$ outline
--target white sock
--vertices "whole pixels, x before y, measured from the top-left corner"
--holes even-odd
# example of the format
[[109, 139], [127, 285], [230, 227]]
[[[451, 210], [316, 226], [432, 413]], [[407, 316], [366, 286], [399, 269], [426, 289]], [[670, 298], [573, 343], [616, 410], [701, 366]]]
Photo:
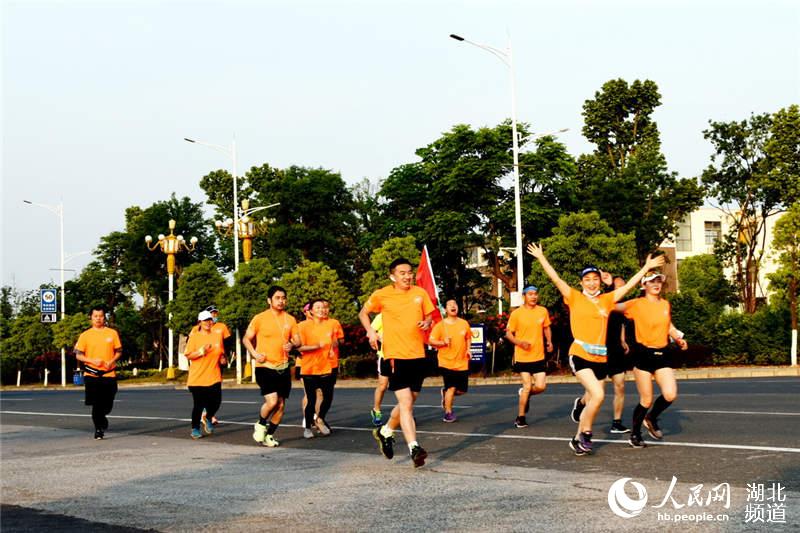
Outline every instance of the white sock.
[[388, 438], [393, 436], [393, 430], [389, 428], [387, 424], [386, 424], [381, 427], [380, 432], [385, 438]]
[[415, 446], [418, 446], [418, 441], [415, 440], [408, 443], [409, 451], [411, 452]]

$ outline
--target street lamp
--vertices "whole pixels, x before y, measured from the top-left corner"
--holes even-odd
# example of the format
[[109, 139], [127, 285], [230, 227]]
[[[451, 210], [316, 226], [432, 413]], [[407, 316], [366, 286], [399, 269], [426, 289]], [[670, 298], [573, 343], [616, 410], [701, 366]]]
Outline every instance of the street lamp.
[[[170, 234], [166, 236], [162, 234], [158, 234], [158, 240], [151, 246], [153, 239], [150, 235], [145, 236], [146, 247], [151, 251], [153, 251], [160, 247], [160, 250], [167, 255], [167, 267], [169, 284], [168, 301], [172, 302], [174, 290], [175, 255], [183, 250], [191, 252], [195, 249], [198, 241], [197, 237], [191, 237], [188, 245], [182, 235], [174, 235], [174, 230], [176, 223], [172, 218], [169, 222]], [[173, 365], [173, 331], [171, 327], [168, 330], [168, 366], [167, 379], [174, 379], [175, 375], [175, 371]], [[168, 320], [173, 314], [169, 313]]]
[[[211, 148], [224, 154], [231, 158], [232, 162], [233, 178], [233, 216], [230, 221], [239, 220], [238, 212], [238, 189], [237, 162], [235, 138], [232, 140], [230, 148], [210, 143], [187, 138], [183, 138], [187, 142], [204, 146]], [[239, 328], [237, 327], [235, 331], [236, 339], [236, 366], [237, 384], [241, 384], [242, 378], [241, 355], [241, 345]], [[239, 243], [238, 232], [238, 224], [233, 224], [234, 242], [234, 273], [238, 271], [239, 259], [239, 254], [238, 247]]]
[[521, 291], [524, 285], [523, 256], [521, 225], [520, 187], [519, 168], [519, 138], [517, 133], [515, 74], [512, 46], [510, 36], [507, 50], [502, 50], [486, 45], [474, 42], [455, 34], [450, 34], [451, 39], [470, 44], [486, 51], [493, 55], [509, 68], [511, 92], [512, 147], [513, 153], [513, 164], [515, 211], [516, 239], [515, 253], [517, 260], [517, 288], [516, 295], [512, 294], [512, 306], [515, 302], [515, 297], [521, 303]]
[[[255, 221], [249, 216], [259, 211], [280, 205], [280, 203], [274, 203], [267, 206], [249, 208], [249, 200], [246, 199], [241, 201], [241, 217], [235, 225], [233, 219], [228, 218], [223, 221], [217, 220], [214, 224], [218, 233], [226, 237], [231, 235], [231, 233], [237, 233], [242, 242], [242, 249], [245, 263], [249, 263], [252, 257], [252, 239], [258, 234], [263, 232], [262, 224]], [[235, 229], [234, 230], [234, 226], [239, 226]]]
[[[59, 220], [60, 248], [60, 279], [61, 301], [60, 309], [61, 315], [62, 322], [65, 316], [65, 293], [64, 270], [65, 261], [64, 244], [63, 201], [56, 205], [51, 205], [38, 203], [27, 200], [23, 200], [24, 203], [40, 207], [52, 212], [58, 216]], [[62, 387], [66, 386], [66, 369], [65, 348], [61, 347], [61, 383]]]

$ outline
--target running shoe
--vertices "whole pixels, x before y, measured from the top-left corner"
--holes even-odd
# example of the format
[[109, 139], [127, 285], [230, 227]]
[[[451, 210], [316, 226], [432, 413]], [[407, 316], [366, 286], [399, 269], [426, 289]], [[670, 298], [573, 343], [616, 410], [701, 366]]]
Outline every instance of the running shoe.
[[372, 409], [370, 412], [371, 417], [373, 425], [376, 427], [380, 427], [383, 423], [382, 418], [382, 412], [379, 410]]
[[514, 424], [516, 428], [523, 428], [528, 427], [528, 425], [525, 416], [517, 416], [515, 420]]
[[260, 444], [263, 444], [266, 436], [267, 427], [257, 422], [254, 426], [254, 431], [252, 435], [254, 441]]
[[573, 422], [578, 423], [580, 419], [581, 414], [585, 406], [581, 401], [581, 396], [575, 399], [572, 411], [571, 412], [570, 417]]
[[587, 452], [583, 450], [580, 446], [580, 443], [574, 438], [572, 438], [569, 442], [569, 447], [572, 449], [576, 456], [582, 456], [587, 455]]
[[629, 440], [629, 445], [633, 448], [643, 448], [647, 446], [647, 445], [640, 434], [631, 433]]
[[421, 446], [415, 445], [411, 451], [411, 457], [415, 468], [421, 467], [425, 464], [425, 460], [428, 454]]
[[303, 437], [306, 439], [316, 438], [315, 437], [313, 430], [306, 428], [303, 432]]
[[443, 422], [448, 423], [452, 423], [457, 421], [457, 418], [453, 411], [449, 413], [445, 413], [444, 417], [443, 418]]
[[315, 425], [316, 427], [323, 436], [327, 436], [330, 435], [331, 431], [323, 419], [318, 417], [315, 421]]
[[97, 440], [102, 440], [104, 437], [104, 431], [101, 429], [96, 429], [94, 435], [94, 439]]
[[584, 452], [588, 453], [592, 453], [592, 432], [581, 432], [578, 437], [578, 445]]
[[267, 434], [264, 439], [263, 444], [263, 445], [269, 447], [278, 447], [281, 443], [271, 435]]
[[195, 440], [202, 438], [203, 436], [201, 432], [200, 428], [193, 428], [191, 432], [191, 438]]
[[213, 434], [214, 430], [214, 429], [212, 421], [207, 418], [206, 418], [201, 421], [201, 427], [204, 434], [209, 435]]
[[663, 434], [657, 423], [657, 419], [652, 419], [648, 416], [645, 416], [643, 423], [649, 434], [653, 439], [660, 440], [663, 438]]
[[388, 437], [384, 437], [381, 432], [381, 428], [377, 428], [372, 431], [373, 438], [378, 442], [381, 453], [388, 459], [392, 459], [394, 454], [393, 448], [394, 440], [393, 436]]
[[614, 420], [610, 429], [610, 433], [620, 434], [629, 433], [631, 430], [623, 425], [618, 420]]

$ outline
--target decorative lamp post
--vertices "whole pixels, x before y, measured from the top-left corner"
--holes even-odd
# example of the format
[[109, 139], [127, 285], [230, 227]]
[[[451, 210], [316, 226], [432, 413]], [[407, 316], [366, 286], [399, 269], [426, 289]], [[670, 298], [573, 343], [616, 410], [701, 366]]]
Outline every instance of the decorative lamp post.
[[257, 236], [264, 233], [265, 221], [259, 222], [253, 220], [250, 215], [256, 212], [276, 206], [281, 204], [276, 203], [265, 206], [249, 208], [249, 200], [246, 199], [241, 202], [241, 211], [242, 216], [238, 219], [236, 231], [234, 232], [234, 223], [233, 219], [229, 218], [223, 221], [218, 220], [214, 222], [215, 227], [219, 234], [227, 237], [233, 233], [242, 240], [242, 251], [245, 263], [249, 263], [252, 258], [252, 239]]
[[[166, 236], [162, 234], [158, 234], [158, 240], [151, 246], [153, 239], [149, 234], [145, 238], [145, 242], [148, 249], [153, 251], [160, 247], [161, 251], [167, 255], [167, 266], [169, 291], [168, 301], [172, 302], [174, 291], [174, 278], [176, 263], [175, 255], [182, 251], [191, 251], [195, 250], [198, 239], [192, 236], [188, 244], [182, 235], [174, 235], [176, 221], [172, 219], [169, 222], [170, 234]], [[173, 364], [173, 331], [171, 327], [168, 330], [168, 364], [167, 379], [175, 379], [175, 372]], [[168, 319], [171, 319], [172, 315], [170, 312]]]

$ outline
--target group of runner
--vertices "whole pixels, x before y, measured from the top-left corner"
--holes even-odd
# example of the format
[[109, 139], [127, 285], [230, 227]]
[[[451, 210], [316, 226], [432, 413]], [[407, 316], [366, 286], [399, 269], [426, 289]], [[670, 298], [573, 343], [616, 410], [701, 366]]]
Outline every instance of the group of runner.
[[[531, 243], [527, 251], [538, 260], [570, 309], [570, 324], [574, 340], [569, 350], [570, 367], [586, 392], [574, 401], [571, 417], [579, 426], [568, 444], [577, 456], [592, 454], [592, 426], [604, 399], [604, 379], [612, 375], [616, 394], [611, 432], [630, 432], [629, 445], [637, 449], [645, 446], [641, 431], [643, 425], [653, 439], [662, 439], [657, 417], [676, 399], [677, 388], [669, 357], [671, 338], [681, 349], [687, 349], [683, 334], [672, 325], [669, 303], [661, 297], [664, 276], [655, 270], [664, 263], [664, 257], [649, 257], [642, 268], [627, 282], [591, 265], [580, 271], [580, 291], [569, 286], [549, 264], [541, 247]], [[459, 314], [458, 304], [453, 298], [445, 301], [445, 317], [433, 327], [434, 304], [426, 291], [414, 284], [414, 267], [406, 258], [397, 258], [389, 267], [390, 284], [372, 293], [359, 313], [359, 320], [366, 331], [370, 346], [378, 352], [378, 383], [370, 416], [374, 425], [373, 436], [386, 459], [394, 457], [395, 430], [402, 432], [415, 468], [424, 465], [428, 453], [418, 442], [413, 408], [428, 372], [425, 344], [438, 350], [439, 369], [444, 381], [441, 393], [444, 423], [455, 423], [454, 398], [468, 391], [470, 326]], [[242, 341], [254, 364], [255, 377], [263, 400], [252, 435], [255, 442], [272, 448], [281, 445], [275, 437], [291, 390], [290, 352], [297, 350], [296, 371], [304, 383], [303, 415], [304, 439], [332, 433], [325, 419], [330, 408], [338, 372], [338, 347], [344, 336], [340, 322], [330, 317], [330, 304], [323, 298], [312, 299], [303, 309], [307, 319], [300, 323], [286, 311], [287, 291], [275, 285], [268, 290], [269, 307], [251, 320]], [[187, 385], [193, 397], [191, 438], [212, 434], [221, 400], [221, 368], [230, 349], [230, 330], [217, 320], [218, 310], [212, 306], [198, 313], [198, 324], [191, 332], [184, 352], [190, 363]], [[546, 390], [545, 351], [552, 351], [549, 312], [538, 304], [538, 288], [532, 285], [522, 289], [523, 305], [511, 312], [505, 337], [514, 345], [514, 370], [522, 377], [515, 427], [526, 427], [531, 398]], [[75, 348], [77, 359], [85, 364], [86, 404], [91, 406], [96, 439], [103, 439], [116, 390], [115, 367], [122, 351], [117, 333], [105, 325], [105, 308], [92, 309], [92, 327], [81, 335]], [[629, 349], [633, 345], [633, 370], [639, 395], [630, 430], [621, 424], [625, 364], [613, 356]], [[609, 321], [615, 312], [634, 321], [635, 341], [626, 338], [624, 320]], [[396, 404], [387, 417], [380, 411], [386, 389], [395, 393]], [[645, 293], [642, 297], [617, 303], [638, 284]], [[663, 393], [653, 402], [653, 377]], [[602, 292], [602, 284], [615, 286], [610, 292]], [[612, 341], [607, 343], [607, 331], [611, 329]]]

